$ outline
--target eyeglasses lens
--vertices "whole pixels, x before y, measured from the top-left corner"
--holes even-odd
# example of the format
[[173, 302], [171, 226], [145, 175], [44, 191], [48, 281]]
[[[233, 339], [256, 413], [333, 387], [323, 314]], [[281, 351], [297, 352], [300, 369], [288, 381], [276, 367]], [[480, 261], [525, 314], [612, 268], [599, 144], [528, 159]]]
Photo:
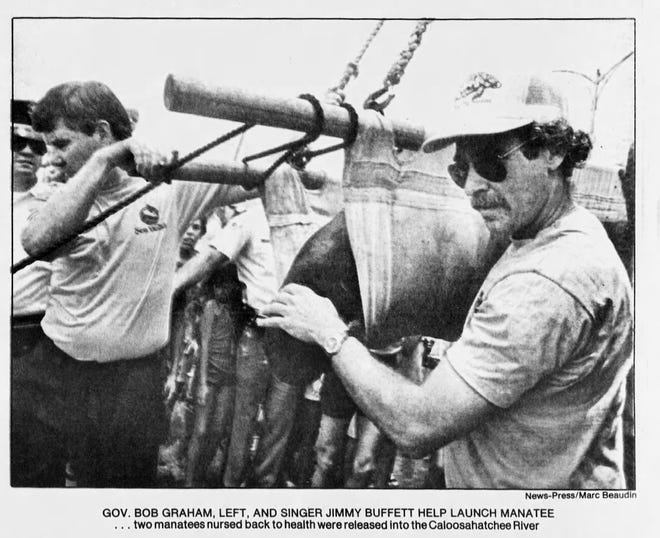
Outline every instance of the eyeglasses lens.
[[499, 156], [499, 151], [496, 144], [491, 141], [482, 142], [475, 140], [468, 141], [458, 141], [456, 144], [456, 152], [454, 158], [454, 163], [448, 166], [448, 171], [452, 179], [459, 187], [464, 188], [467, 178], [469, 167], [470, 162], [477, 174], [489, 181], [497, 183], [505, 180], [507, 171]]
[[43, 141], [27, 138], [21, 136], [13, 135], [12, 138], [12, 151], [19, 152], [25, 149], [26, 146], [29, 146], [33, 153], [37, 155], [42, 156], [46, 153], [46, 146]]

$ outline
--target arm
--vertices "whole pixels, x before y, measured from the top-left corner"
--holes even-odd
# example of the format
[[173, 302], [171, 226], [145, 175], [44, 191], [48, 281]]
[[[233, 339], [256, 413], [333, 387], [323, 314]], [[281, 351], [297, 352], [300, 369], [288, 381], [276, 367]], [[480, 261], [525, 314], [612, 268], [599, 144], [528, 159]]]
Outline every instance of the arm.
[[242, 250], [250, 239], [251, 235], [249, 226], [250, 220], [247, 213], [241, 213], [230, 218], [225, 226], [214, 231], [210, 231], [200, 239], [199, 245], [203, 245], [198, 254], [181, 267], [175, 276], [174, 291], [175, 295], [201, 279], [201, 278], [237, 258]]
[[68, 236], [81, 226], [87, 217], [98, 190], [105, 182], [109, 171], [114, 168], [105, 154], [98, 151], [86, 162], [76, 175], [58, 189], [29, 221], [22, 234], [23, 247], [28, 254], [33, 255]]
[[212, 247], [209, 247], [195, 256], [183, 265], [175, 274], [174, 289], [175, 295], [191, 286], [218, 268], [230, 261], [224, 254]]
[[87, 218], [98, 191], [108, 182], [116, 179], [116, 168], [134, 162], [139, 174], [146, 178], [157, 180], [161, 179], [166, 168], [172, 161], [172, 156], [166, 157], [149, 149], [134, 139], [130, 138], [101, 147], [94, 152], [91, 156], [72, 178], [58, 189], [29, 221], [22, 234], [23, 247], [28, 254], [33, 255], [67, 237], [80, 228]]
[[[362, 344], [353, 338], [349, 338], [332, 360], [333, 366], [360, 408], [398, 445], [408, 452], [420, 453], [429, 451], [461, 437], [472, 429], [495, 408], [465, 383], [446, 361], [442, 362], [422, 385], [416, 385], [376, 360]], [[257, 320], [260, 326], [280, 328], [295, 337], [310, 343], [322, 344], [329, 335], [345, 330], [345, 325], [328, 299], [319, 297], [307, 288], [296, 285], [288, 285], [283, 288], [271, 304], [262, 311], [269, 318]]]
[[349, 393], [369, 418], [406, 452], [418, 455], [424, 455], [468, 433], [496, 408], [467, 385], [446, 361], [442, 361], [422, 385], [415, 384], [373, 358], [365, 347], [354, 338], [349, 338], [338, 354], [333, 357], [332, 364]]

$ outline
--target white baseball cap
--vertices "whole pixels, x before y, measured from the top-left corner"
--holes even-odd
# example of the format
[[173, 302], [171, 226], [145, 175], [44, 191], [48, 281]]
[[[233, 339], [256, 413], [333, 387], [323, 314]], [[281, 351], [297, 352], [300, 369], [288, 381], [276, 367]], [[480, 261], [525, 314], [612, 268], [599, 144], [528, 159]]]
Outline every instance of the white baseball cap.
[[427, 138], [422, 146], [423, 152], [433, 152], [444, 148], [460, 137], [501, 133], [527, 125], [533, 122], [544, 123], [566, 116], [567, 112], [566, 99], [553, 80], [553, 74], [501, 77], [480, 71], [470, 77], [456, 99], [454, 108], [438, 121], [440, 127]]

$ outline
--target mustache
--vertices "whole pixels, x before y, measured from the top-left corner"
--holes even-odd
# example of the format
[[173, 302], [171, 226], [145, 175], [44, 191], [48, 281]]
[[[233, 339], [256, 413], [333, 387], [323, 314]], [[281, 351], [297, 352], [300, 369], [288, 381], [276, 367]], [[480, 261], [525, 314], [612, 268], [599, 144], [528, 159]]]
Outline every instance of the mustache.
[[500, 196], [496, 193], [489, 191], [477, 191], [473, 193], [472, 192], [470, 200], [472, 206], [474, 210], [487, 209], [499, 207], [508, 208], [508, 204], [505, 199]]

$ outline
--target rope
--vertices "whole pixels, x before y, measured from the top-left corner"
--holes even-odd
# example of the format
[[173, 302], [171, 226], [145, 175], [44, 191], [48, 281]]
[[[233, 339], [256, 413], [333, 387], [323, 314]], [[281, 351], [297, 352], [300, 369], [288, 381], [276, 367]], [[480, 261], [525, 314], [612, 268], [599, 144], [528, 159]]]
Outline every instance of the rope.
[[[384, 78], [382, 87], [369, 95], [364, 103], [363, 108], [375, 110], [383, 114], [385, 109], [394, 98], [394, 94], [390, 92], [391, 88], [399, 84], [409, 63], [412, 59], [417, 49], [421, 44], [422, 37], [431, 21], [429, 20], [421, 20], [416, 25], [414, 30], [409, 39], [407, 48], [400, 52], [399, 57], [391, 67]], [[378, 98], [383, 96], [385, 96], [379, 103]]]
[[385, 19], [381, 19], [376, 25], [366, 40], [362, 47], [353, 61], [348, 62], [344, 72], [337, 85], [329, 89], [329, 91], [335, 93], [343, 99], [343, 91], [351, 79], [359, 77], [359, 70], [358, 66], [373, 40], [377, 36], [385, 21]]
[[427, 20], [419, 21], [409, 39], [408, 46], [406, 49], [402, 50], [397, 60], [392, 66], [385, 77], [383, 84], [388, 88], [399, 84], [407, 66], [413, 57], [417, 49], [421, 44], [422, 37], [431, 21]]
[[327, 90], [325, 100], [331, 103], [336, 104], [346, 109], [349, 113], [350, 125], [349, 136], [341, 143], [330, 146], [326, 148], [313, 151], [306, 147], [302, 147], [294, 151], [287, 160], [293, 166], [299, 170], [303, 170], [313, 157], [345, 148], [353, 144], [357, 137], [358, 123], [358, 116], [353, 106], [344, 102], [345, 97], [344, 90], [351, 78], [357, 78], [359, 74], [359, 70], [358, 66], [364, 55], [384, 24], [386, 19], [381, 19], [376, 25], [367, 38], [365, 42], [353, 61], [348, 62], [343, 75], [337, 85]]
[[305, 147], [293, 154], [289, 162], [299, 170], [303, 170], [312, 158], [323, 154], [342, 149], [352, 145], [356, 139], [358, 134], [359, 120], [358, 114], [354, 107], [347, 103], [341, 103], [339, 106], [346, 109], [349, 114], [350, 127], [348, 136], [340, 143], [324, 148], [316, 150], [310, 150]]
[[93, 218], [83, 223], [81, 227], [63, 238], [39, 251], [35, 255], [24, 258], [11, 267], [11, 274], [15, 273], [37, 261], [46, 257], [76, 238], [80, 235], [88, 231], [140, 198], [164, 182], [170, 182], [169, 178], [173, 172], [205, 152], [250, 129], [255, 124], [246, 124], [223, 135], [186, 155], [182, 159], [177, 159], [165, 169], [165, 178], [161, 181], [150, 183], [117, 203]]
[[251, 190], [265, 181], [283, 163], [291, 160], [295, 153], [317, 139], [321, 134], [324, 127], [325, 121], [323, 109], [317, 98], [310, 94], [303, 94], [298, 97], [306, 100], [311, 103], [314, 109], [315, 117], [315, 123], [312, 129], [301, 138], [297, 140], [243, 158], [243, 163], [275, 153], [281, 151], [286, 150], [259, 178], [253, 185], [244, 188]]

